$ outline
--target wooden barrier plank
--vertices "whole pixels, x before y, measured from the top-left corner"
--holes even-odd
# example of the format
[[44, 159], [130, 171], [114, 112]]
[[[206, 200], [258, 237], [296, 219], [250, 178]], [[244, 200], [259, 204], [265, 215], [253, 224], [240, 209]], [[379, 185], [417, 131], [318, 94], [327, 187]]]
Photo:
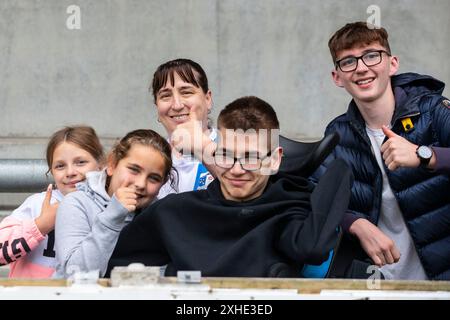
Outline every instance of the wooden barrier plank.
[[[202, 284], [206, 284], [213, 288], [259, 289], [296, 289], [300, 293], [319, 293], [323, 290], [369, 290], [366, 280], [336, 279], [290, 279], [268, 278], [224, 278], [206, 277], [202, 279]], [[450, 281], [404, 281], [381, 280], [378, 290], [413, 291], [450, 291]], [[168, 277], [164, 280], [172, 283], [176, 283], [176, 277]]]
[[6, 279], [0, 279], [0, 286], [8, 287], [19, 286], [33, 286], [58, 287], [67, 287], [69, 284], [68, 280], [64, 279], [30, 279], [12, 278], [8, 278]]
[[[227, 278], [203, 277], [201, 284], [208, 285], [213, 289], [222, 288], [247, 289], [294, 289], [301, 293], [319, 293], [323, 290], [369, 290], [366, 280], [332, 279], [290, 279], [268, 278]], [[450, 291], [450, 281], [403, 281], [381, 280], [379, 290], [412, 291]], [[0, 279], [0, 286], [8, 287], [17, 286], [36, 286], [59, 287], [65, 287], [70, 286], [70, 281], [63, 279]], [[164, 283], [177, 284], [177, 277], [163, 277], [160, 283]], [[99, 279], [97, 283], [103, 287], [107, 287], [111, 286], [109, 279]]]

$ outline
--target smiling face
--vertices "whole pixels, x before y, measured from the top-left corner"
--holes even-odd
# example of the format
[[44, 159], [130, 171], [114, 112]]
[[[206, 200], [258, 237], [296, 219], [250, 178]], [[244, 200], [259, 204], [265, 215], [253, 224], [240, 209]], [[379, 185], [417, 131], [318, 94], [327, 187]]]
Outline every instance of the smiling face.
[[165, 84], [156, 94], [156, 107], [157, 105], [159, 119], [169, 134], [170, 135], [178, 125], [187, 121], [194, 116], [190, 111], [194, 108], [196, 113], [195, 118], [202, 121], [203, 129], [206, 130], [208, 121], [207, 116], [212, 104], [211, 93], [208, 89], [206, 93], [200, 88], [191, 83], [183, 81], [181, 77], [175, 72], [174, 75], [174, 84], [172, 85], [169, 76]]
[[85, 174], [90, 171], [100, 170], [101, 166], [89, 152], [70, 142], [62, 142], [54, 150], [52, 159], [51, 172], [56, 184], [57, 188], [64, 195], [76, 190], [75, 184], [85, 180]]
[[126, 181], [127, 186], [135, 189], [137, 197], [137, 203], [136, 208], [143, 208], [150, 204], [158, 194], [160, 188], [165, 182], [166, 163], [161, 153], [152, 147], [136, 143], [132, 145], [125, 157], [116, 163], [112, 157], [108, 160], [107, 173], [111, 178], [108, 189], [108, 193], [111, 197], [119, 187]]
[[[395, 74], [399, 67], [398, 58], [394, 56], [390, 56], [382, 52], [382, 62], [369, 68], [359, 58], [356, 70], [349, 72], [344, 72], [338, 68], [332, 71], [333, 80], [337, 86], [345, 88], [352, 96], [357, 104], [375, 102], [379, 100], [383, 100], [385, 96], [392, 92], [391, 81], [391, 76]], [[336, 61], [348, 57], [358, 57], [368, 52], [376, 50], [387, 50], [377, 42], [368, 45], [360, 46], [338, 52]]]
[[220, 130], [221, 137], [216, 152], [230, 157], [239, 159], [243, 162], [252, 163], [256, 163], [250, 159], [261, 158], [261, 169], [254, 171], [244, 170], [239, 161], [236, 161], [232, 167], [228, 169], [217, 166], [217, 178], [219, 179], [221, 190], [225, 199], [239, 202], [251, 200], [261, 196], [268, 182], [270, 174], [262, 174], [262, 171], [275, 173], [278, 169], [281, 161], [281, 148], [277, 148], [273, 151], [271, 156], [265, 157], [270, 151], [267, 141], [260, 144], [257, 133], [243, 133], [235, 132], [231, 134], [226, 132], [226, 129], [222, 128]]

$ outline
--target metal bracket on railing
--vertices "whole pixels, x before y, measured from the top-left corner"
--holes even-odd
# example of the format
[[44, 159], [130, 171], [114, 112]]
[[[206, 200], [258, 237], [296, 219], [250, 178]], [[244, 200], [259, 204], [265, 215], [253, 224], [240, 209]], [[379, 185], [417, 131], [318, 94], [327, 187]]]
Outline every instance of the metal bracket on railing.
[[45, 191], [48, 184], [54, 182], [50, 174], [47, 178], [46, 173], [48, 169], [46, 161], [42, 159], [0, 159], [0, 192], [7, 193], [17, 193], [15, 192], [32, 193], [41, 191]]

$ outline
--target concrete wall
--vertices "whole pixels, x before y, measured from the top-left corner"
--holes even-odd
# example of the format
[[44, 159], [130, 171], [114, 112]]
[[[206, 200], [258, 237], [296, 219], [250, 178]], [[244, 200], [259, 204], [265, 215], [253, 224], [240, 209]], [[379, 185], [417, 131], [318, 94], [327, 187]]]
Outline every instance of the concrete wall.
[[[329, 75], [332, 66], [327, 47], [327, 41], [332, 33], [348, 21], [365, 20], [372, 15], [365, 12], [370, 5], [377, 5], [381, 11], [381, 24], [390, 31], [392, 51], [400, 57], [402, 72], [413, 71], [430, 74], [450, 84], [449, 34], [450, 30], [450, 0], [373, 0], [369, 1], [258, 0], [1, 0], [0, 5], [0, 158], [42, 158], [46, 140], [52, 132], [64, 125], [83, 123], [94, 126], [105, 140], [121, 136], [131, 129], [149, 127], [165, 133], [156, 120], [156, 114], [148, 88], [153, 72], [160, 63], [178, 57], [187, 57], [199, 62], [207, 72], [214, 97], [214, 118], [224, 105], [241, 95], [257, 95], [271, 103], [278, 112], [284, 134], [297, 139], [315, 139], [320, 137], [327, 122], [345, 110], [349, 99], [344, 91], [334, 86]], [[71, 30], [66, 27], [67, 7], [73, 4], [81, 8], [81, 30]]]

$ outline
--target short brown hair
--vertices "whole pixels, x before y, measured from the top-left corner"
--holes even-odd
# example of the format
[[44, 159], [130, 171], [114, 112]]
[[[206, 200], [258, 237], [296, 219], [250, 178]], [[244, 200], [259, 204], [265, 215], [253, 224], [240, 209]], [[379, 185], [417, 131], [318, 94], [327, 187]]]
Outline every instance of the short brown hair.
[[71, 143], [77, 146], [91, 154], [94, 159], [99, 163], [104, 163], [104, 153], [103, 148], [95, 131], [92, 127], [80, 125], [81, 126], [67, 126], [62, 129], [55, 132], [51, 137], [47, 146], [46, 153], [46, 158], [49, 170], [48, 169], [47, 173], [51, 170], [53, 162], [53, 155], [55, 150], [61, 143], [66, 142]]
[[174, 84], [174, 74], [175, 72], [180, 76], [182, 80], [202, 89], [205, 94], [209, 91], [208, 80], [205, 72], [199, 64], [191, 60], [187, 59], [176, 59], [167, 62], [159, 66], [155, 72], [153, 77], [152, 86], [152, 91], [155, 104], [157, 100], [157, 94], [160, 89], [164, 86], [169, 78], [173, 87]]
[[349, 49], [358, 46], [368, 45], [377, 42], [386, 49], [389, 54], [392, 54], [388, 40], [388, 33], [384, 28], [375, 26], [365, 22], [355, 22], [353, 23], [349, 23], [334, 33], [334, 35], [329, 39], [328, 46], [334, 63], [337, 59], [338, 54], [340, 51]]
[[130, 132], [125, 135], [120, 141], [115, 144], [109, 154], [109, 159], [111, 159], [115, 165], [122, 159], [126, 157], [129, 151], [134, 144], [140, 144], [145, 146], [149, 146], [160, 153], [164, 160], [165, 166], [164, 178], [166, 182], [170, 177], [173, 182], [174, 180], [171, 175], [172, 165], [171, 151], [171, 147], [169, 143], [162, 137], [154, 131], [149, 129], [139, 129]]
[[241, 129], [245, 131], [251, 129], [257, 130], [262, 129], [279, 129], [279, 122], [275, 111], [268, 103], [257, 97], [253, 96], [247, 96], [235, 100], [226, 106], [220, 113], [218, 119], [218, 127], [221, 128], [232, 129], [236, 130]]

